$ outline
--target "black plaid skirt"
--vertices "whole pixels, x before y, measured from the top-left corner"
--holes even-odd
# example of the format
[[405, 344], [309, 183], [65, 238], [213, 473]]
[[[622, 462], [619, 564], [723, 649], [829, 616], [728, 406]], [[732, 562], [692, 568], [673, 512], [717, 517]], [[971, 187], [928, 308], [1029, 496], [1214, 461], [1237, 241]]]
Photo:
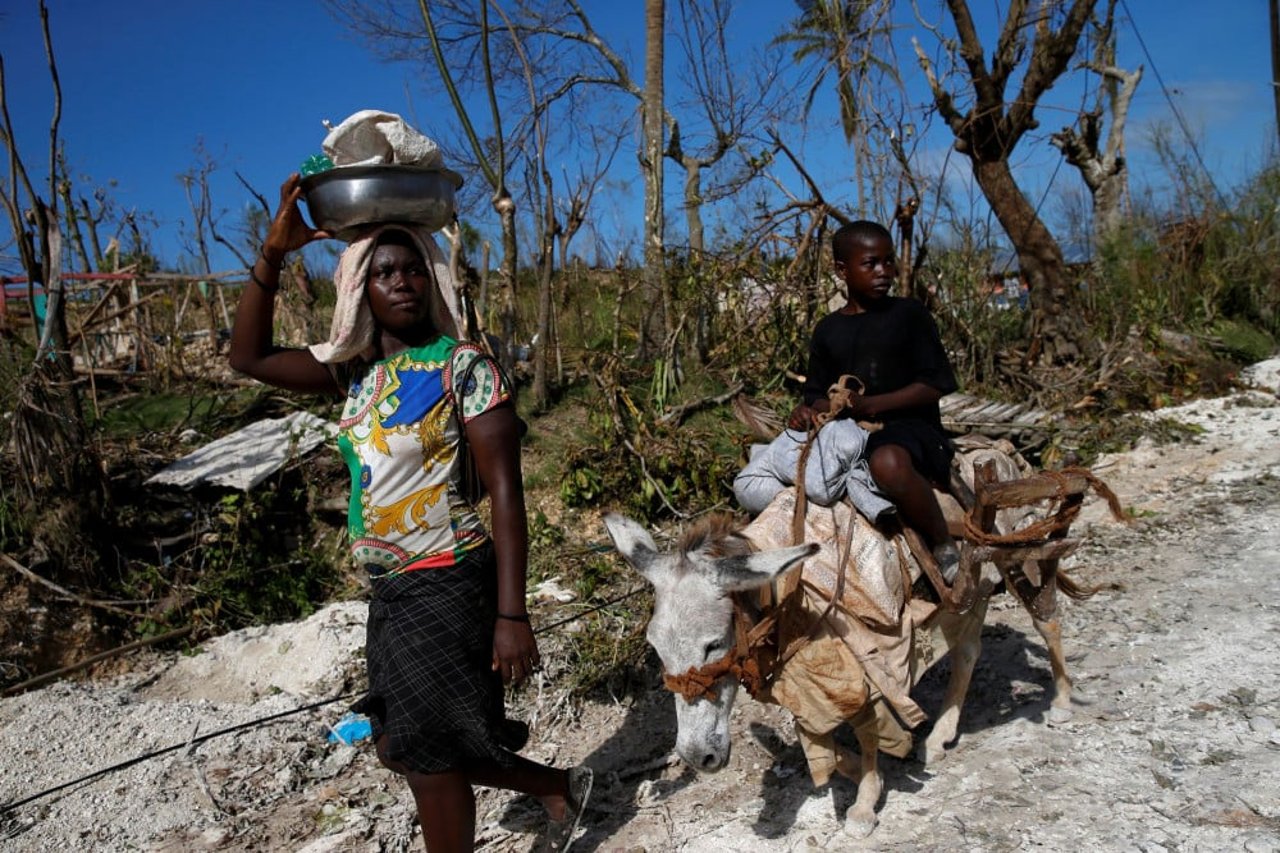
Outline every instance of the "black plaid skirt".
[[475, 550], [457, 565], [374, 578], [367, 627], [366, 651], [369, 691], [352, 709], [369, 716], [375, 740], [387, 734], [387, 757], [416, 772], [434, 773], [460, 769], [477, 762], [511, 766], [514, 756], [495, 740], [504, 720], [502, 676], [492, 670], [492, 643], [496, 605], [496, 569], [491, 545]]

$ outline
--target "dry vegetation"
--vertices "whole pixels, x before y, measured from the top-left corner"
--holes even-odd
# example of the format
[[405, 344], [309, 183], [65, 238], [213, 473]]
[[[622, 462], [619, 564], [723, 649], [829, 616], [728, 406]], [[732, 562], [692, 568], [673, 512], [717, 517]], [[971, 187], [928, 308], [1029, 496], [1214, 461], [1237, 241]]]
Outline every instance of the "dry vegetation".
[[[0, 539], [9, 560], [51, 583], [38, 583], [8, 567], [0, 677], [7, 686], [126, 642], [190, 628], [181, 644], [244, 625], [298, 617], [330, 599], [362, 595], [360, 583], [344, 564], [340, 523], [346, 476], [334, 454], [321, 451], [294, 463], [249, 494], [204, 488], [184, 493], [142, 484], [146, 478], [187, 451], [253, 420], [306, 407], [331, 418], [333, 407], [254, 386], [230, 374], [219, 346], [223, 286], [234, 296], [235, 279], [203, 294], [190, 279], [139, 277], [137, 298], [110, 312], [101, 307], [123, 288], [100, 282], [76, 283], [67, 321], [86, 345], [74, 364], [91, 446], [103, 474], [101, 506], [88, 505], [75, 494], [38, 493], [18, 487], [38, 476], [13, 449], [14, 416], [6, 419]], [[630, 589], [599, 545], [598, 511], [613, 507], [657, 523], [685, 519], [730, 502], [730, 483], [753, 436], [733, 414], [730, 397], [740, 392], [774, 415], [787, 412], [795, 391], [787, 372], [802, 370], [804, 318], [816, 315], [836, 292], [831, 280], [803, 306], [788, 275], [811, 275], [801, 265], [778, 260], [773, 285], [747, 291], [743, 270], [770, 267], [757, 260], [706, 264], [695, 274], [679, 274], [684, 302], [718, 306], [706, 327], [704, 359], [690, 346], [674, 364], [634, 358], [645, 302], [626, 288], [629, 272], [573, 270], [561, 274], [557, 296], [560, 335], [553, 347], [555, 401], [540, 412], [521, 399], [532, 428], [523, 448], [534, 546], [533, 582], [556, 576], [584, 607], [610, 601]], [[1120, 415], [1224, 389], [1240, 364], [1268, 354], [1276, 326], [1274, 296], [1257, 270], [1276, 268], [1276, 260], [1257, 249], [1270, 243], [1241, 232], [1241, 224], [1219, 216], [1182, 269], [1159, 262], [1136, 225], [1129, 242], [1110, 247], [1099, 265], [1080, 269], [1079, 309], [1093, 331], [1087, 357], [1066, 365], [1027, 365], [1030, 312], [994, 308], [982, 291], [986, 258], [938, 251], [920, 275], [937, 281], [934, 308], [968, 393], [1029, 401], [1063, 415], [1053, 428], [1020, 434], [1022, 449], [1047, 467], [1121, 448], [1151, 427], [1129, 427]], [[622, 690], [643, 648], [636, 630], [645, 602], [634, 599], [611, 607], [574, 639], [575, 684]], [[0, 355], [9, 395], [20, 388], [32, 354], [29, 320], [11, 309]], [[312, 300], [287, 295], [281, 336], [297, 341], [327, 323], [326, 281], [316, 278]], [[1206, 282], [1225, 268], [1256, 278], [1217, 288], [1218, 302], [1205, 297]]]
[[[826, 195], [789, 146], [787, 129], [806, 125], [809, 107], [764, 79], [747, 80], [723, 38], [730, 5], [678, 4], [680, 60], [697, 90], [686, 102], [662, 104], [597, 33], [581, 5], [522, 4], [510, 21], [482, 23], [474, 3], [436, 3], [447, 38], [434, 70], [448, 78], [452, 53], [474, 59], [482, 36], [500, 47], [530, 47], [531, 66], [490, 68], [457, 82], [478, 92], [486, 83], [510, 115], [487, 149], [473, 133], [475, 183], [498, 199], [505, 244], [497, 270], [472, 271], [470, 290], [486, 328], [533, 347], [533, 364], [518, 364], [522, 412], [533, 427], [524, 447], [537, 580], [558, 576], [583, 607], [608, 602], [627, 591], [599, 544], [595, 513], [613, 507], [658, 524], [728, 505], [731, 480], [753, 435], [734, 415], [733, 400], [750, 399], [767, 420], [790, 409], [811, 325], [840, 296], [825, 251], [831, 225], [854, 217]], [[8, 301], [0, 325], [0, 547], [5, 560], [0, 686], [15, 687], [34, 675], [128, 641], [172, 636], [184, 644], [243, 625], [296, 617], [333, 598], [363, 594], [341, 557], [343, 472], [331, 453], [292, 463], [253, 492], [175, 491], [143, 485], [147, 477], [192, 448], [258, 419], [306, 407], [330, 417], [334, 407], [255, 387], [228, 372], [222, 350], [242, 273], [214, 274], [208, 249], [219, 243], [246, 263], [260, 245], [268, 206], [262, 196], [231, 233], [220, 231], [207, 180], [217, 166], [205, 151], [183, 180], [191, 203], [194, 276], [165, 272], [149, 249], [144, 220], [114, 208], [108, 191], [74, 178], [61, 153], [56, 119], [50, 133], [47, 186], [29, 176], [7, 111], [0, 111], [7, 166], [0, 195], [26, 279], [49, 283], [49, 324], [33, 323], [30, 293]], [[1280, 222], [1275, 204], [1280, 166], [1273, 160], [1228, 191], [1200, 172], [1191, 153], [1157, 139], [1170, 176], [1167, 202], [1138, 199], [1125, 216], [1096, 231], [1091, 263], [1069, 266], [1036, 208], [1024, 230], [1008, 228], [1028, 202], [1008, 173], [1009, 147], [1032, 126], [1031, 108], [1059, 76], [1089, 71], [1068, 64], [1084, 31], [1098, 49], [1115, 47], [1114, 0], [1044, 4], [1034, 26], [1004, 26], [989, 70], [960, 62], [957, 45], [978, 56], [958, 1], [947, 4], [959, 36], [925, 64], [934, 100], [1010, 239], [991, 235], [988, 211], [964, 210], [912, 169], [900, 81], [882, 72], [891, 31], [885, 3], [813, 4], [760, 57], [762, 69], [790, 60], [838, 72], [842, 127], [855, 154], [857, 211], [892, 211], [904, 240], [904, 290], [929, 302], [967, 392], [1058, 412], [1054, 425], [1017, 435], [1024, 453], [1045, 467], [1089, 460], [1153, 429], [1128, 426], [1122, 415], [1222, 390], [1240, 366], [1271, 354], [1280, 330]], [[641, 102], [669, 112], [663, 152], [663, 122], [649, 121], [647, 144], [685, 176], [686, 245], [661, 251], [663, 204], [654, 208], [644, 263], [587, 270], [569, 244], [595, 210], [593, 200]], [[607, 686], [624, 674], [640, 648], [624, 603], [577, 638], [578, 684]], [[332, 294], [323, 269], [290, 268], [278, 338], [301, 344], [326, 329]], [[334, 11], [384, 53], [418, 56], [425, 20], [384, 20], [370, 4], [330, 3]], [[1021, 67], [1022, 91], [1016, 101], [984, 104], [973, 122], [960, 115], [945, 86], [999, 94]], [[702, 209], [755, 196], [759, 186], [777, 186], [731, 216], [742, 232], [714, 237], [701, 224]], [[994, 304], [991, 276], [1018, 271], [1032, 282], [1029, 308]], [[1123, 137], [1123, 117], [1101, 85], [1094, 110], [1078, 117], [1095, 132], [1105, 110], [1114, 136]], [[553, 178], [545, 165], [558, 146], [581, 153], [581, 174]], [[589, 91], [599, 113], [561, 75], [584, 66], [605, 69]], [[40, 3], [50, 76], [60, 100], [47, 7]], [[1093, 214], [1068, 218], [1073, 232], [1104, 220], [1096, 194]], [[516, 217], [539, 251], [517, 257]], [[473, 228], [463, 223], [473, 265], [486, 267]], [[857, 100], [846, 98], [851, 60], [858, 70]], [[1012, 3], [1007, 13], [1023, 15], [1042, 4]], [[641, 158], [646, 188], [654, 178], [652, 158]], [[516, 188], [517, 169], [541, 175]], [[940, 76], [946, 52], [956, 67]]]

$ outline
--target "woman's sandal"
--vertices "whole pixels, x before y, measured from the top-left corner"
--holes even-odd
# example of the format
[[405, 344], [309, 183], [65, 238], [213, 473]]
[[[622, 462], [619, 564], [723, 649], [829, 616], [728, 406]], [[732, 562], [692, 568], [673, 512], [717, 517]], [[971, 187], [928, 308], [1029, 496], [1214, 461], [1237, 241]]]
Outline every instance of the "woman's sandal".
[[590, 796], [593, 784], [593, 771], [585, 765], [578, 765], [569, 770], [569, 791], [566, 800], [566, 810], [562, 819], [549, 821], [545, 841], [542, 849], [548, 853], [566, 853], [569, 849]]

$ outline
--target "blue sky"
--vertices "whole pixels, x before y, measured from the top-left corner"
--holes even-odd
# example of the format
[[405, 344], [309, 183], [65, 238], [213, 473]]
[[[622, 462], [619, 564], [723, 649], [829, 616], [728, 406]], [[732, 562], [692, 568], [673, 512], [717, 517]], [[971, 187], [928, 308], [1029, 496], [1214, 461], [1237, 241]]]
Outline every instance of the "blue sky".
[[[444, 96], [426, 90], [417, 66], [382, 62], [317, 3], [280, 0], [196, 2], [181, 0], [49, 0], [63, 99], [61, 134], [74, 173], [107, 184], [118, 205], [155, 216], [153, 243], [165, 264], [178, 264], [182, 254], [181, 223], [191, 217], [178, 175], [194, 167], [198, 144], [221, 166], [214, 179], [214, 201], [227, 231], [251, 198], [234, 177], [236, 170], [273, 202], [281, 179], [320, 146], [323, 118], [336, 122], [359, 109], [374, 107], [412, 116], [422, 131], [452, 138], [454, 119]], [[1152, 63], [1197, 137], [1204, 160], [1226, 188], [1262, 160], [1274, 136], [1266, 5], [1262, 0], [1222, 0], [1208, 6], [1198, 0], [1126, 0], [1151, 57], [1144, 55], [1127, 23], [1120, 31], [1121, 65], [1147, 65], [1130, 124], [1130, 145], [1137, 181], [1160, 185], [1160, 171], [1142, 140], [1146, 127], [1173, 120]], [[0, 7], [0, 51], [4, 58], [10, 111], [30, 171], [44, 173], [52, 102], [34, 0], [5, 0]], [[631, 60], [635, 75], [642, 75], [643, 3], [586, 0], [596, 26]], [[794, 141], [821, 175], [850, 159], [834, 125], [834, 101], [820, 94], [809, 123]], [[744, 55], [779, 31], [797, 13], [792, 2], [741, 0], [734, 37]], [[637, 227], [640, 217], [639, 182], [619, 183], [597, 217], [622, 229]], [[1028, 193], [1043, 191], [1058, 154], [1041, 144], [1021, 153]], [[1065, 85], [1049, 93], [1040, 114], [1046, 132], [1063, 124], [1080, 91]], [[898, 57], [909, 85], [919, 88], [919, 73], [905, 40]], [[990, 15], [1005, 2], [973, 0], [975, 15]], [[944, 159], [947, 141], [940, 138], [921, 158]], [[13, 272], [12, 247], [0, 248], [0, 270]], [[628, 139], [617, 159], [631, 170], [635, 155]], [[917, 26], [899, 31], [902, 37], [915, 33], [928, 46], [931, 36]], [[214, 266], [234, 267], [229, 255], [219, 253]], [[1066, 168], [1056, 181], [1080, 182]], [[922, 12], [933, 12], [932, 0], [917, 0]], [[668, 77], [669, 98], [679, 84]], [[986, 20], [986, 44], [995, 34]], [[679, 181], [669, 168], [668, 185]]]

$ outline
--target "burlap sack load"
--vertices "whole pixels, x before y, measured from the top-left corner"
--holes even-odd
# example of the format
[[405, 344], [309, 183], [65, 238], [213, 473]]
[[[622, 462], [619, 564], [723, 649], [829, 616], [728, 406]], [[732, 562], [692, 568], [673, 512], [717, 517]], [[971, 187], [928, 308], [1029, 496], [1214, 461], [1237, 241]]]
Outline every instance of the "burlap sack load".
[[[905, 543], [898, 538], [888, 539], [845, 501], [826, 507], [808, 506], [804, 541], [818, 543], [821, 550], [804, 562], [802, 580], [825, 600], [836, 588], [837, 573], [849, 566], [840, 606], [872, 628], [894, 629], [899, 625], [905, 599], [904, 560], [909, 558]], [[760, 514], [743, 530], [743, 534], [758, 551], [791, 546], [795, 495], [794, 486], [782, 490]]]

